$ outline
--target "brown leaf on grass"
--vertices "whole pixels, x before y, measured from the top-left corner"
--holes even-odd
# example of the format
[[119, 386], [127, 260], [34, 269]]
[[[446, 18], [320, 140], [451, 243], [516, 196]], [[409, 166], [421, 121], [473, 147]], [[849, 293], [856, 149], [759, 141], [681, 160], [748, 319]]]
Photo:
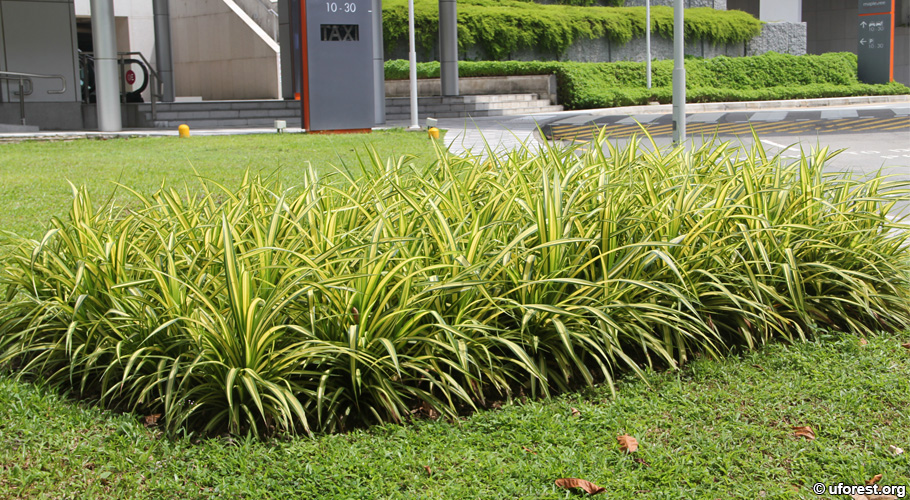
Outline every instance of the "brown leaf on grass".
[[619, 442], [621, 450], [628, 453], [634, 453], [638, 448], [638, 444], [637, 440], [633, 437], [628, 435], [617, 436], [617, 441]]
[[803, 437], [810, 441], [814, 440], [816, 437], [814, 431], [808, 426], [795, 426], [791, 428], [794, 430], [794, 435], [798, 437]]
[[598, 486], [586, 480], [574, 478], [564, 478], [555, 480], [555, 484], [560, 487], [567, 489], [580, 488], [590, 495], [594, 495], [605, 492], [606, 489]]
[[861, 337], [859, 341], [859, 343], [861, 346], [865, 346], [868, 345], [868, 341], [863, 337]]
[[571, 413], [573, 417], [579, 417], [581, 416], [581, 412], [576, 408], [572, 407], [571, 409]]
[[901, 346], [907, 349], [910, 349], [910, 343], [905, 343], [901, 344]]
[[426, 466], [423, 466], [426, 471], [429, 477], [430, 476], [432, 475], [431, 469], [430, 467], [425, 465]]
[[158, 425], [158, 421], [162, 415], [160, 414], [155, 414], [149, 415], [144, 417], [143, 422], [146, 427], [153, 427]]
[[537, 452], [532, 449], [525, 446], [522, 446], [522, 448], [525, 452], [537, 455]]
[[890, 445], [888, 449], [889, 449], [889, 451], [893, 456], [897, 456], [903, 454], [904, 450], [896, 446], [892, 445]]
[[869, 486], [873, 485], [882, 479], [882, 474], [877, 474], [872, 478], [868, 480], [865, 481], [865, 485]]

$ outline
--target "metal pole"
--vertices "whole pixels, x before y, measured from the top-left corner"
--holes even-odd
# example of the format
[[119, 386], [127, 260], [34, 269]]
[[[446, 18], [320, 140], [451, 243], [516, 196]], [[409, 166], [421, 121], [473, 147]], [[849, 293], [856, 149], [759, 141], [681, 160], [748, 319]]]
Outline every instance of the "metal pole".
[[381, 0], [372, 0], [373, 50], [374, 99], [374, 123], [377, 125], [385, 124], [386, 120], [385, 100], [383, 36], [382, 27], [382, 7]]
[[21, 125], [26, 125], [25, 110], [25, 105], [24, 96], [25, 98], [24, 89], [24, 82], [23, 77], [20, 76], [18, 81], [19, 89], [19, 99], [20, 117]]
[[652, 86], [651, 49], [651, 31], [650, 8], [650, 0], [646, 0], [646, 58], [647, 87], [649, 90]]
[[686, 90], [686, 78], [684, 62], [684, 13], [683, 0], [674, 0], [674, 58], [673, 81], [673, 142], [678, 145], [684, 143], [686, 136], [685, 108]]
[[414, 19], [414, 0], [409, 0], [408, 3], [409, 14], [408, 18], [409, 36], [409, 68], [410, 90], [410, 116], [411, 120], [410, 129], [419, 129], [418, 118], [418, 105], [417, 86], [416, 63], [416, 49]]
[[457, 5], [456, 0], [439, 0], [439, 28], [440, 66], [441, 92], [443, 96], [459, 96], [458, 71], [458, 46], [457, 23]]
[[122, 130], [122, 126], [118, 79], [118, 66], [114, 16], [113, 0], [91, 0], [91, 18], [94, 52], [94, 59], [98, 126], [100, 131], [113, 132]]
[[[153, 0], [153, 6], [156, 60], [157, 69], [163, 88], [162, 102], [175, 102], [175, 83], [173, 69], [173, 61], [170, 30], [169, 7], [168, 0]], [[155, 93], [158, 89], [153, 87], [149, 93]]]

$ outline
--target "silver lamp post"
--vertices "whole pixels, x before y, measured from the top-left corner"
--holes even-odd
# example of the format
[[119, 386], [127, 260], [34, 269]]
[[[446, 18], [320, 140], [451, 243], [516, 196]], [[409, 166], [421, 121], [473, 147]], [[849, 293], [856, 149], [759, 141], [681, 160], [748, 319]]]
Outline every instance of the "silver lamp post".
[[408, 19], [409, 35], [409, 50], [410, 106], [410, 129], [419, 129], [418, 118], [418, 103], [416, 65], [416, 49], [414, 19], [414, 0], [408, 0], [409, 15]]
[[673, 80], [673, 142], [678, 145], [684, 143], [686, 136], [685, 108], [686, 92], [686, 78], [684, 62], [684, 11], [683, 0], [674, 0], [674, 59]]

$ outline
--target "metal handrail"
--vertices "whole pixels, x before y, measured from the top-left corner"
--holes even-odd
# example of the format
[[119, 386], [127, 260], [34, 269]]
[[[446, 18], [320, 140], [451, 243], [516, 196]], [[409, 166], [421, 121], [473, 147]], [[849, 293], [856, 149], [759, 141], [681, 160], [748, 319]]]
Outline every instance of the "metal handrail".
[[[33, 89], [31, 81], [32, 78], [50, 78], [59, 79], [63, 87], [59, 90], [47, 90], [47, 94], [64, 94], [67, 89], [66, 79], [64, 75], [56, 74], [47, 75], [41, 74], [24, 73], [4, 71], [0, 71], [0, 79], [11, 80], [18, 80], [19, 88], [19, 103], [21, 124], [26, 126], [25, 107], [24, 97], [31, 94]], [[25, 82], [28, 82], [29, 90], [26, 94], [25, 90]]]
[[[145, 65], [148, 70], [151, 81], [149, 92], [151, 99], [151, 106], [152, 120], [156, 120], [156, 98], [163, 99], [163, 83], [158, 73], [141, 52], [118, 52], [118, 65], [122, 65], [124, 60], [136, 55]], [[120, 81], [121, 99], [124, 99], [125, 79], [124, 71], [120, 71]], [[79, 57], [85, 62], [90, 59], [93, 60], [93, 52], [82, 52]]]
[[[157, 119], [156, 106], [156, 98], [163, 99], [163, 84], [157, 72], [141, 52], [118, 52], [118, 58], [122, 61], [126, 57], [138, 56], [142, 60], [149, 72], [149, 75], [152, 80], [149, 91], [151, 102], [151, 112], [153, 121]], [[120, 75], [120, 81], [121, 89], [125, 89], [125, 75], [121, 70]]]

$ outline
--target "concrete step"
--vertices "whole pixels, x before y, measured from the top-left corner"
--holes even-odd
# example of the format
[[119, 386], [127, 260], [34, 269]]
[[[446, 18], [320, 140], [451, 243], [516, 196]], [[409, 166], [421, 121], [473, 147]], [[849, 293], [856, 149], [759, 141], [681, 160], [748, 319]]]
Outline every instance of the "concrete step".
[[[232, 118], [228, 119], [207, 119], [185, 120], [157, 120], [153, 122], [151, 126], [155, 128], [171, 128], [175, 129], [182, 124], [187, 124], [191, 129], [220, 128], [270, 128], [274, 126], [275, 118]], [[297, 128], [301, 127], [301, 122], [299, 118], [286, 119], [288, 127]]]
[[[135, 104], [129, 126], [136, 127], [175, 128], [183, 123], [193, 128], [250, 127], [272, 127], [275, 120], [286, 120], [289, 127], [301, 127], [301, 107], [299, 101], [281, 100], [257, 100], [253, 101], [209, 101], [166, 103], [157, 103], [155, 119], [151, 115], [151, 103]], [[436, 96], [420, 97], [418, 116], [444, 118], [499, 116], [552, 112], [562, 110], [562, 106], [551, 105], [549, 99], [540, 99], [536, 93], [524, 94], [472, 95], [449, 97]], [[406, 120], [410, 118], [410, 98], [386, 98], [386, 121]]]

